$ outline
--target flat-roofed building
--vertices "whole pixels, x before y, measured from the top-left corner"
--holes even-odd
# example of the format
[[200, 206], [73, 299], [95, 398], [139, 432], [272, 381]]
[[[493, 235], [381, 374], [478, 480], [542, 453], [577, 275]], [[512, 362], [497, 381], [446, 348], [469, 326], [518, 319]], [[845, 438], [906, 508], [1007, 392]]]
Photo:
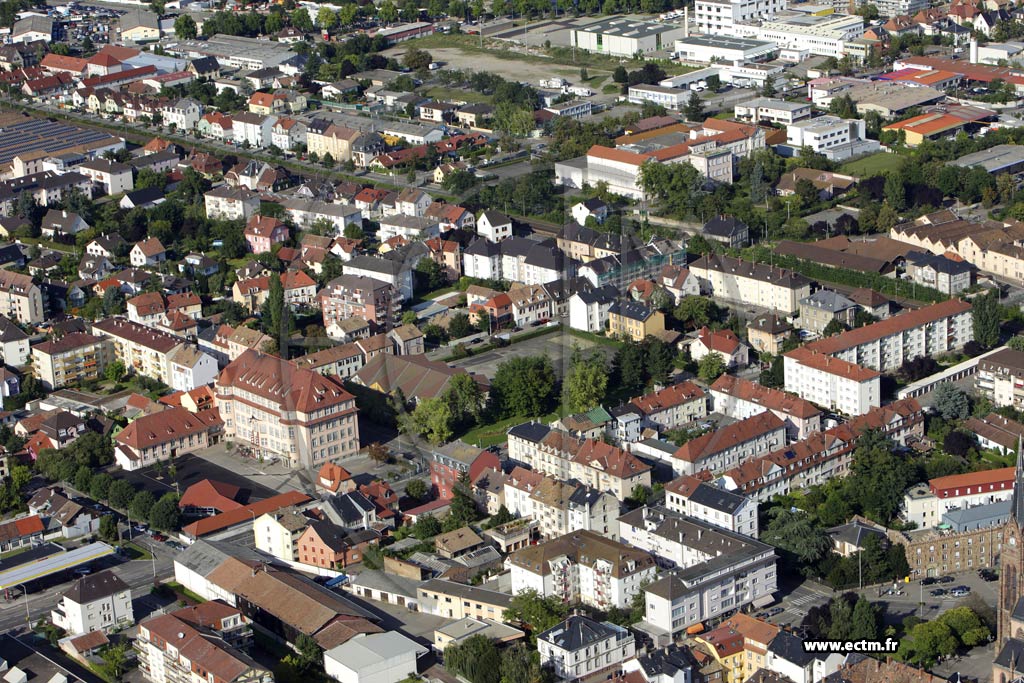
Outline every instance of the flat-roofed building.
[[736, 118], [743, 121], [780, 123], [787, 125], [811, 116], [811, 104], [806, 102], [792, 102], [775, 98], [759, 97], [737, 104], [734, 109]]
[[1024, 151], [1019, 145], [998, 145], [991, 148], [962, 156], [948, 163], [952, 165], [963, 167], [981, 167], [990, 174], [1017, 173], [1024, 170]]
[[[610, 17], [572, 30], [570, 39], [572, 46], [593, 52], [618, 57], [632, 57], [638, 53], [645, 54], [671, 48], [675, 39], [685, 36], [684, 28], [678, 25], [649, 23], [621, 17]], [[776, 3], [785, 0], [771, 0]]]
[[733, 37], [722, 35], [701, 35], [675, 39], [675, 57], [681, 61], [707, 63], [718, 62], [754, 62], [766, 60], [778, 53], [778, 46], [772, 42]]
[[442, 579], [431, 579], [420, 584], [417, 590], [417, 604], [419, 611], [436, 616], [452, 619], [474, 618], [480, 620], [486, 619], [503, 622], [504, 611], [511, 605], [512, 595], [505, 593]]

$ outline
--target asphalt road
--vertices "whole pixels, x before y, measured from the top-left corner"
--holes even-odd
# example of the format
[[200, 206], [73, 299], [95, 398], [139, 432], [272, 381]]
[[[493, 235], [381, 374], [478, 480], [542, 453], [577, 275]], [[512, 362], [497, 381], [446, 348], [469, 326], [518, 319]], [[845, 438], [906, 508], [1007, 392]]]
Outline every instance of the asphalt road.
[[[134, 604], [140, 601], [143, 613], [153, 610], [148, 608], [145, 601], [155, 580], [164, 580], [173, 576], [173, 557], [176, 551], [143, 535], [135, 539], [136, 543], [154, 554], [154, 559], [138, 560], [110, 564], [115, 574], [131, 587]], [[74, 583], [70, 580], [38, 587], [32, 587], [27, 597], [18, 590], [11, 599], [5, 600], [0, 596], [0, 632], [24, 626], [26, 622], [26, 602], [31, 623], [35, 623], [42, 618], [49, 620], [50, 611], [56, 606], [62, 594]], [[96, 569], [105, 568], [98, 565]]]

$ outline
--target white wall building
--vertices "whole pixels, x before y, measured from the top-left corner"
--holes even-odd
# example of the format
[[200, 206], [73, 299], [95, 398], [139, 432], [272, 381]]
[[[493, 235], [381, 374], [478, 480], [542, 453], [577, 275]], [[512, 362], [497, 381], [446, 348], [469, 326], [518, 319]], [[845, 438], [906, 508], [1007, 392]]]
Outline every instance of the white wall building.
[[130, 587], [109, 569], [80, 578], [63, 594], [55, 609], [50, 613], [53, 624], [67, 631], [69, 635], [78, 635], [96, 631], [109, 631], [115, 628], [129, 626], [134, 622]]
[[620, 669], [623, 662], [634, 657], [636, 652], [634, 636], [629, 630], [609, 622], [598, 622], [583, 615], [574, 615], [552, 628], [537, 636], [537, 648], [540, 655], [540, 664], [551, 668], [559, 679], [566, 681], [575, 681], [607, 673], [609, 677]]
[[394, 630], [357, 636], [338, 646], [324, 652], [324, 668], [327, 675], [341, 683], [397, 683], [418, 673], [417, 660], [430, 650]]
[[675, 479], [665, 485], [666, 496], [664, 505], [669, 510], [706, 523], [754, 538], [758, 538], [759, 526], [757, 510], [758, 504], [755, 499], [733, 492], [728, 491], [690, 476], [683, 476]]
[[866, 134], [865, 121], [858, 119], [843, 119], [835, 116], [828, 115], [792, 123], [787, 126], [787, 144], [797, 148], [807, 146], [815, 152], [821, 153], [828, 149], [864, 139]]
[[[619, 57], [632, 57], [639, 52], [643, 54], [671, 48], [675, 39], [683, 37], [685, 33], [682, 26], [667, 24], [659, 24], [636, 21], [620, 16], [600, 20], [573, 30], [571, 36], [571, 45], [592, 52]], [[769, 0], [776, 3], [784, 3], [784, 0]]]
[[784, 359], [785, 377], [785, 389], [817, 405], [851, 416], [861, 415], [880, 405], [880, 372], [837, 358], [814, 352], [802, 347], [786, 354]]
[[751, 3], [740, 0], [696, 0], [693, 21], [698, 32], [713, 35], [736, 36], [735, 25], [740, 22], [750, 22], [769, 18], [786, 9], [786, 0], [755, 0]]
[[737, 120], [751, 121], [756, 123], [764, 121], [788, 125], [807, 118], [811, 116], [811, 104], [806, 102], [791, 102], [779, 99], [759, 97], [735, 105], [734, 112]]

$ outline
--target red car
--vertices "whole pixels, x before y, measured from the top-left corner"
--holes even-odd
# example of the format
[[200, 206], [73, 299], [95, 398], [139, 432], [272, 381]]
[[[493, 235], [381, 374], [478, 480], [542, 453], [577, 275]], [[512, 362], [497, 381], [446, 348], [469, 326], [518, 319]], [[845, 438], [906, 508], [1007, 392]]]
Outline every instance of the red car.
[[155, 541], [162, 542], [166, 541], [167, 537], [165, 535], [157, 533], [153, 533], [152, 537]]

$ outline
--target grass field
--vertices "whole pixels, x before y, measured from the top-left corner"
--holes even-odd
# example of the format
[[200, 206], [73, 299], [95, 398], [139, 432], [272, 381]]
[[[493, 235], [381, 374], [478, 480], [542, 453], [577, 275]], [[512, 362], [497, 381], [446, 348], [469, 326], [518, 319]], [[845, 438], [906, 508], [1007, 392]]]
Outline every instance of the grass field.
[[898, 169], [902, 161], [902, 157], [896, 154], [892, 154], [884, 152], [879, 153], [849, 162], [840, 167], [841, 172], [862, 177], [868, 177], [881, 174]]
[[441, 86], [433, 86], [422, 91], [423, 95], [440, 101], [449, 102], [484, 103], [490, 104], [492, 97], [472, 91], [459, 88], [448, 88]]

